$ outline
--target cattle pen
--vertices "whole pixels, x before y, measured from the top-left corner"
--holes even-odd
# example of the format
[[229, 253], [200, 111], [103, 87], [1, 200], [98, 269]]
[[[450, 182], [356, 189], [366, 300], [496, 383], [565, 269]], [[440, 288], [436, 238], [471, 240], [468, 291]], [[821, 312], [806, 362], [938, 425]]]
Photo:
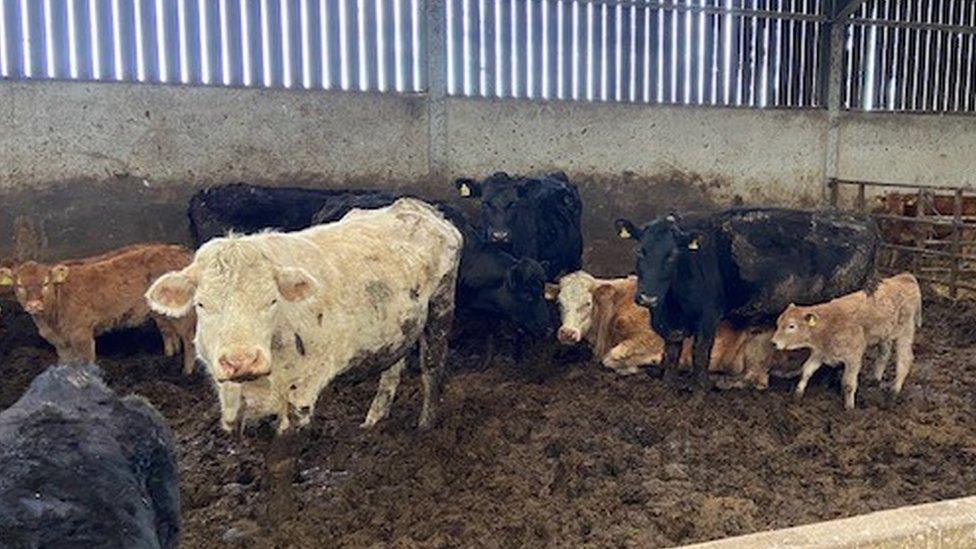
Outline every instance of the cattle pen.
[[286, 548], [649, 547], [976, 547], [976, 25], [976, 0], [0, 0], [0, 501], [0, 547]]

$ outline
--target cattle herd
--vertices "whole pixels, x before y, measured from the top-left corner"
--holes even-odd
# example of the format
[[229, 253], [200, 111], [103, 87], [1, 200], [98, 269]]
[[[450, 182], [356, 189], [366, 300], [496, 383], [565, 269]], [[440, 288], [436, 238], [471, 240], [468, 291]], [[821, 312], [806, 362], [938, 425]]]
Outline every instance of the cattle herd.
[[[621, 219], [610, 230], [636, 243], [636, 275], [600, 279], [582, 270], [581, 198], [576, 186], [560, 171], [539, 177], [515, 177], [499, 172], [481, 181], [462, 179], [454, 183], [459, 196], [478, 204], [481, 212], [468, 216], [465, 208], [387, 191], [271, 188], [239, 183], [208, 188], [191, 197], [188, 216], [196, 251], [170, 244], [137, 244], [98, 256], [48, 265], [32, 261], [0, 270], [0, 285], [8, 286], [64, 364], [41, 375], [17, 404], [0, 414], [0, 542], [44, 546], [59, 534], [43, 520], [65, 517], [96, 546], [108, 539], [129, 546], [171, 546], [178, 534], [178, 494], [169, 432], [159, 416], [144, 401], [116, 399], [99, 379], [93, 338], [104, 332], [153, 320], [161, 333], [167, 356], [182, 352], [188, 375], [199, 358], [216, 390], [223, 430], [235, 431], [256, 420], [273, 416], [279, 433], [290, 433], [310, 422], [319, 394], [339, 375], [355, 369], [378, 373], [379, 384], [361, 426], [369, 429], [388, 415], [405, 365], [416, 349], [423, 383], [420, 429], [434, 427], [452, 327], [477, 317], [512, 327], [523, 337], [542, 341], [553, 334], [548, 301], [557, 301], [562, 322], [555, 335], [562, 344], [589, 343], [596, 361], [620, 374], [633, 374], [652, 364], [668, 378], [690, 369], [695, 384], [768, 387], [770, 372], [786, 372], [796, 352], [808, 350], [795, 391], [799, 397], [820, 365], [843, 365], [844, 406], [854, 409], [858, 374], [867, 347], [880, 347], [873, 374], [880, 380], [894, 350], [897, 371], [891, 390], [898, 394], [911, 367], [914, 334], [922, 319], [918, 281], [909, 273], [881, 280], [874, 273], [879, 230], [869, 217], [850, 213], [772, 208], [740, 208], [683, 218], [670, 214], [640, 225]], [[83, 525], [86, 512], [118, 526], [103, 530]], [[66, 447], [81, 448], [68, 460], [58, 457]]]

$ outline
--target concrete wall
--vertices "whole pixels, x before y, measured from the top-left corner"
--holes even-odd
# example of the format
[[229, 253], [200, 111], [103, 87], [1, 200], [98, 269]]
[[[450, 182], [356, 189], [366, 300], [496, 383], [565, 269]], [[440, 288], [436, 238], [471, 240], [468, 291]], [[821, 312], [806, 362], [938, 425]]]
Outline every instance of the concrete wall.
[[[613, 240], [610, 223], [618, 215], [643, 220], [664, 211], [703, 209], [734, 201], [812, 206], [821, 198], [828, 116], [822, 111], [664, 107], [564, 102], [523, 102], [450, 98], [438, 104], [444, 123], [431, 124], [427, 99], [421, 96], [54, 82], [0, 83], [0, 256], [53, 258], [94, 253], [139, 240], [187, 241], [184, 206], [190, 194], [204, 185], [242, 180], [264, 184], [347, 187], [395, 187], [438, 198], [452, 195], [448, 179], [460, 175], [483, 176], [498, 169], [520, 174], [561, 168], [580, 184], [586, 205], [587, 262], [599, 272], [616, 272], [631, 261], [628, 244]], [[964, 182], [976, 169], [976, 129], [973, 118], [850, 114], [840, 119], [840, 177], [913, 182]], [[431, 143], [445, 143], [444, 170], [434, 175]]]

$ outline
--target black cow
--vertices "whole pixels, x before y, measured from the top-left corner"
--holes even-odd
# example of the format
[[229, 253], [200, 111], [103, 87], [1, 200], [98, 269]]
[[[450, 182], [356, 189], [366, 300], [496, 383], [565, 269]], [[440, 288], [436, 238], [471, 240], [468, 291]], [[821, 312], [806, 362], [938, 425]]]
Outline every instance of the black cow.
[[376, 192], [368, 191], [265, 187], [241, 183], [235, 183], [206, 188], [196, 193], [190, 200], [188, 211], [190, 229], [194, 244], [198, 247], [210, 239], [226, 235], [230, 231], [247, 234], [267, 229], [290, 231], [300, 230], [309, 226], [315, 213], [330, 201], [343, 196]]
[[177, 467], [172, 436], [162, 418], [148, 402], [138, 397], [119, 398], [102, 382], [100, 370], [94, 365], [52, 367], [36, 378], [20, 400], [0, 416], [0, 547], [101, 547], [168, 548], [178, 545], [180, 511]]
[[533, 258], [547, 265], [547, 281], [554, 282], [562, 275], [579, 270], [582, 265], [581, 201], [578, 189], [563, 172], [555, 172], [539, 178], [513, 177], [503, 172], [497, 172], [480, 183], [471, 179], [457, 179], [454, 184], [463, 197], [480, 198], [484, 220], [484, 236], [488, 241], [503, 247], [517, 257]]
[[[432, 202], [461, 232], [464, 239], [457, 285], [456, 305], [460, 316], [474, 312], [513, 323], [537, 338], [546, 337], [550, 329], [548, 306], [544, 298], [544, 284], [546, 280], [546, 267], [533, 259], [516, 257], [485, 241], [482, 231], [474, 227], [462, 212], [446, 203]], [[378, 192], [345, 195], [331, 200], [313, 217], [314, 223], [336, 222], [352, 209], [372, 209], [384, 207], [395, 201], [397, 197], [388, 193]]]
[[652, 309], [652, 328], [666, 340], [664, 368], [673, 368], [677, 363], [684, 337], [694, 336], [693, 365], [700, 382], [707, 383], [705, 376], [718, 323], [725, 318], [737, 326], [771, 324], [790, 303], [807, 304], [819, 303], [866, 288], [874, 278], [874, 263], [879, 237], [876, 224], [868, 217], [833, 211], [810, 211], [770, 208], [744, 208], [679, 220], [674, 215], [656, 219], [641, 229], [625, 219], [615, 222], [620, 236], [637, 240], [638, 304]]

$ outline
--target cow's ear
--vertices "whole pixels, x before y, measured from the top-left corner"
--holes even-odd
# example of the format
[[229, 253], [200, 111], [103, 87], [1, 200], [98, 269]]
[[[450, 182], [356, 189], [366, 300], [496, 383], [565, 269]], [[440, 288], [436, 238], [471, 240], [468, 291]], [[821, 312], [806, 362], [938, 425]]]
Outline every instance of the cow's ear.
[[0, 286], [11, 286], [15, 284], [14, 274], [12, 270], [8, 268], [0, 268]]
[[277, 269], [275, 277], [278, 288], [283, 298], [290, 302], [298, 302], [307, 299], [313, 295], [317, 288], [318, 284], [314, 277], [305, 270], [300, 268], [281, 267]]
[[612, 284], [599, 284], [593, 291], [594, 299], [598, 302], [604, 303], [608, 301], [614, 297], [615, 290]]
[[192, 303], [196, 290], [196, 278], [190, 266], [181, 271], [174, 271], [164, 274], [154, 282], [146, 292], [145, 297], [151, 309], [156, 312], [164, 315], [177, 318], [185, 316], [192, 309]]
[[466, 178], [461, 178], [456, 180], [455, 181], [455, 186], [461, 196], [465, 198], [477, 198], [481, 196], [482, 192], [481, 184], [472, 179]]
[[50, 274], [50, 278], [52, 282], [56, 284], [60, 284], [66, 282], [69, 274], [69, 267], [63, 264], [59, 264], [51, 268]]
[[547, 283], [545, 284], [544, 295], [546, 300], [550, 301], [554, 301], [558, 299], [560, 292], [561, 288], [559, 284]]
[[633, 223], [625, 219], [618, 219], [614, 222], [618, 238], [627, 239], [639, 240], [641, 235], [641, 229], [637, 228]]
[[819, 318], [817, 314], [812, 312], [808, 313], [804, 316], [804, 320], [808, 326], [813, 327], [817, 326], [819, 322]]

